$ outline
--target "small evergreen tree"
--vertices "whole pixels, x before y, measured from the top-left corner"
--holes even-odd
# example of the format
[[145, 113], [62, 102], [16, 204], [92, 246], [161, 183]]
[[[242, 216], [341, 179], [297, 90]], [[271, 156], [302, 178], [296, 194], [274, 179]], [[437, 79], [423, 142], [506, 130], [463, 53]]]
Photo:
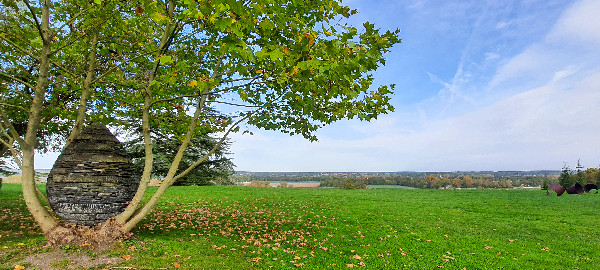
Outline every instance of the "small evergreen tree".
[[559, 177], [559, 185], [563, 186], [563, 187], [567, 188], [573, 185], [574, 183], [573, 177], [572, 176], [573, 172], [572, 171], [566, 163], [565, 163], [561, 171], [561, 173]]
[[576, 168], [576, 179], [575, 179], [573, 184], [578, 183], [581, 185], [585, 185], [584, 176], [584, 171], [581, 169], [585, 168], [580, 164], [580, 160], [578, 160]]

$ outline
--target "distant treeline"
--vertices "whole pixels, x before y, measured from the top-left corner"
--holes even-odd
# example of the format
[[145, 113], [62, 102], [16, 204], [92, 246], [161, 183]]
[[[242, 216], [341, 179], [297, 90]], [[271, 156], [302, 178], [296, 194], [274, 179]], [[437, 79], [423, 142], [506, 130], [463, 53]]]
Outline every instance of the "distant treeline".
[[291, 173], [240, 173], [234, 176], [234, 180], [238, 182], [264, 181], [277, 182], [285, 181], [288, 182], [320, 182], [320, 187], [355, 188], [366, 188], [367, 185], [395, 185], [428, 189], [451, 188], [501, 188], [524, 187], [539, 187], [549, 183], [558, 183], [558, 176], [561, 172], [553, 171], [538, 171], [534, 172], [446, 172], [436, 173], [414, 172], [392, 173], [303, 173], [299, 174]]
[[524, 187], [539, 187], [545, 182], [557, 182], [557, 176], [531, 176], [494, 178], [493, 176], [479, 175], [470, 175], [455, 177], [454, 178], [441, 175], [435, 175], [431, 174], [424, 177], [386, 176], [371, 176], [365, 175], [357, 177], [334, 177], [321, 182], [321, 187], [356, 188], [362, 188], [368, 185], [396, 185], [426, 189], [453, 188], [501, 188]]

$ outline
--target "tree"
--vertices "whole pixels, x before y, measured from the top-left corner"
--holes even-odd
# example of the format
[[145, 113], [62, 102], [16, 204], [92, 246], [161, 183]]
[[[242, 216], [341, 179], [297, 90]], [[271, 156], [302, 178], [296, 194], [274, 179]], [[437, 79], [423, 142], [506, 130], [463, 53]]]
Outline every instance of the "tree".
[[566, 188], [570, 187], [574, 184], [575, 184], [572, 176], [573, 172], [572, 171], [566, 163], [565, 163], [561, 171], [561, 173], [558, 180], [559, 180], [559, 185], [560, 185]]
[[[230, 178], [234, 171], [233, 169], [234, 165], [230, 158], [227, 157], [230, 142], [226, 141], [217, 146], [218, 141], [208, 134], [201, 134], [190, 139], [190, 144], [179, 165], [178, 173], [182, 172], [216, 146], [217, 149], [211, 157], [174, 183], [173, 185], [201, 186], [212, 185], [229, 185], [233, 184]], [[154, 160], [152, 176], [162, 178], [166, 176], [170, 168], [171, 162], [176, 155], [179, 146], [181, 142], [169, 134], [160, 134], [150, 133], [154, 143], [153, 150]], [[143, 140], [139, 131], [131, 134], [132, 139], [126, 143], [126, 148], [128, 153], [133, 159], [134, 166], [141, 176], [143, 171], [145, 162], [145, 157]]]
[[585, 168], [580, 164], [580, 160], [578, 160], [576, 168], [576, 176], [575, 183], [579, 183], [580, 184], [585, 185], [584, 178], [584, 172], [585, 171], [581, 170]]
[[[361, 30], [340, 22], [357, 12], [332, 0], [274, 2], [265, 0], [158, 1], [136, 0], [53, 1], [3, 0], [0, 21], [0, 59], [1, 95], [10, 99], [0, 103], [0, 143], [7, 147], [23, 174], [23, 193], [26, 205], [50, 244], [100, 243], [128, 236], [133, 228], [151, 211], [166, 189], [211, 157], [231, 132], [242, 131], [242, 125], [300, 135], [310, 140], [316, 140], [314, 132], [321, 127], [342, 119], [371, 120], [394, 109], [389, 102], [393, 86], [372, 87], [373, 71], [386, 62], [382, 55], [399, 42], [398, 30], [382, 32], [366, 21]], [[81, 228], [60, 222], [42, 203], [43, 195], [35, 187], [34, 156], [40, 141], [40, 133], [55, 134], [57, 130], [64, 130], [65, 145], [69, 144], [87, 123], [105, 123], [113, 128], [127, 130], [140, 125], [144, 146], [144, 167], [138, 191], [123, 213], [93, 228]], [[161, 185], [147, 202], [141, 203], [154, 168], [153, 134], [169, 134], [180, 143]], [[221, 134], [214, 147], [182, 172], [180, 165], [193, 139], [207, 133]], [[225, 120], [211, 117], [208, 108], [214, 105], [235, 107]], [[25, 132], [19, 132], [15, 123], [25, 123]], [[101, 239], [91, 232], [111, 232]]]

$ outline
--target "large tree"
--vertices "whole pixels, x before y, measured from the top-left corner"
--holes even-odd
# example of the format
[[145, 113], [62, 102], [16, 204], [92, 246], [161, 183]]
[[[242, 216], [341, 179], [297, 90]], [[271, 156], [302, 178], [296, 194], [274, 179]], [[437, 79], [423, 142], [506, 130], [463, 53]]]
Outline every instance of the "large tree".
[[[149, 213], [168, 187], [208, 159], [231, 132], [240, 131], [240, 125], [300, 135], [310, 140], [316, 140], [314, 133], [318, 128], [341, 119], [370, 120], [393, 109], [389, 102], [393, 86], [372, 87], [373, 71], [385, 63], [382, 55], [398, 42], [398, 30], [382, 32], [366, 21], [360, 30], [342, 22], [357, 12], [333, 0], [298, 1], [248, 0], [132, 0], [56, 1], [2, 0], [0, 14], [0, 96], [0, 143], [8, 148], [23, 173], [23, 194], [28, 208], [51, 244], [97, 243], [98, 231], [111, 232], [108, 240], [124, 237]], [[85, 123], [102, 122], [114, 128], [130, 129], [132, 124], [142, 126], [141, 135], [144, 139], [145, 164], [138, 191], [124, 212], [112, 219], [93, 228], [81, 228], [63, 223], [43, 205], [43, 195], [36, 188], [34, 178], [34, 156], [43, 132], [51, 134], [58, 130], [70, 130], [66, 136], [66, 146], [78, 135]], [[145, 205], [141, 203], [151, 176], [153, 161], [152, 132], [171, 135], [181, 143], [160, 187]], [[213, 148], [183, 171], [179, 166], [192, 138], [214, 131], [222, 135]], [[227, 118], [212, 118], [206, 109], [216, 105], [232, 107]], [[19, 132], [15, 123], [25, 123], [24, 132]]]
[[[217, 149], [211, 157], [184, 176], [178, 179], [173, 185], [199, 186], [214, 185], [228, 185], [235, 183], [229, 178], [234, 172], [234, 165], [232, 161], [228, 156], [229, 152], [230, 141], [225, 141], [218, 146], [217, 145], [218, 141], [210, 134], [201, 134], [200, 136], [192, 137], [188, 148], [184, 154], [180, 163], [178, 173], [182, 172], [215, 147], [216, 145]], [[152, 176], [158, 178], [162, 178], [166, 176], [171, 166], [171, 162], [177, 154], [181, 141], [170, 134], [157, 134], [151, 133], [151, 137], [153, 141], [153, 149], [154, 161], [153, 165]], [[133, 165], [136, 171], [141, 175], [144, 169], [145, 157], [145, 148], [140, 130], [130, 135], [131, 140], [125, 142], [125, 147], [128, 153], [133, 159]], [[215, 112], [216, 117], [222, 116]]]

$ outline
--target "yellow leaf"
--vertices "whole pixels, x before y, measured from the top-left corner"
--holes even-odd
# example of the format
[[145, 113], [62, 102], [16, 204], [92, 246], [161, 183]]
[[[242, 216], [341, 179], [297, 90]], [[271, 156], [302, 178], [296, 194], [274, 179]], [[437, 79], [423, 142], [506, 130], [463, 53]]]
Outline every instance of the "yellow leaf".
[[14, 268], [14, 270], [24, 270], [25, 268], [25, 267], [20, 265], [16, 265]]
[[198, 83], [196, 80], [193, 80], [189, 82], [188, 85], [189, 86], [193, 88], [197, 87]]

